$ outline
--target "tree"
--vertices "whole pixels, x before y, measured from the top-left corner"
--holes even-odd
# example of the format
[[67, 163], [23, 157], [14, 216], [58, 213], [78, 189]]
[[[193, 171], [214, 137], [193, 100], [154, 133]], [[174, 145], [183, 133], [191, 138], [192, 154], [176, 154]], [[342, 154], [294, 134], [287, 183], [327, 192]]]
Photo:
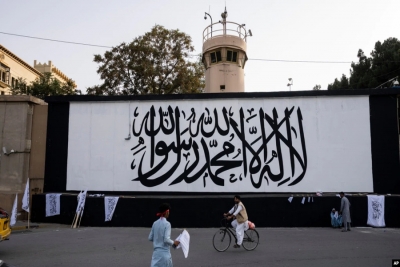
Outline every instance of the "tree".
[[201, 62], [200, 58], [194, 62], [187, 59], [194, 50], [190, 36], [178, 30], [167, 30], [163, 26], [157, 25], [142, 36], [136, 37], [131, 43], [122, 43], [101, 55], [94, 55], [94, 62], [99, 64], [97, 72], [103, 81], [102, 84], [87, 88], [87, 94], [100, 95], [129, 95], [152, 94], [198, 93], [203, 91], [204, 85], [204, 68]]
[[47, 96], [58, 95], [74, 95], [81, 92], [79, 90], [75, 90], [75, 82], [72, 80], [68, 80], [65, 84], [56, 79], [51, 73], [47, 72], [41, 76], [34, 81], [27, 85], [26, 79], [18, 78], [16, 83], [11, 89], [11, 93], [14, 95], [31, 95], [43, 99]]
[[[365, 56], [363, 50], [359, 49], [357, 54], [358, 62], [352, 62], [351, 64], [350, 75], [348, 79], [343, 73], [341, 79], [341, 80], [336, 79], [333, 83], [328, 85], [328, 90], [341, 89], [356, 89], [375, 88], [393, 78], [397, 76], [400, 78], [400, 41], [395, 38], [389, 38], [382, 43], [379, 40], [375, 45], [374, 50], [370, 53], [371, 57]], [[390, 83], [385, 86], [390, 86]]]
[[313, 89], [314, 90], [320, 90], [321, 89], [321, 85], [318, 85], [318, 84], [314, 86]]

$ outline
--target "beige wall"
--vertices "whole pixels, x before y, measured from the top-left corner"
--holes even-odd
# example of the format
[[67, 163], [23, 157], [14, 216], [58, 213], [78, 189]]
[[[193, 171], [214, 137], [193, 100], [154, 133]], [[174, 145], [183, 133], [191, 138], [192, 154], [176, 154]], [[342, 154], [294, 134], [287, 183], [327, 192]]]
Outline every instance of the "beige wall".
[[[48, 61], [48, 63], [38, 63], [35, 59], [33, 67], [28, 64], [16, 55], [6, 48], [0, 44], [0, 95], [4, 94], [9, 96], [10, 92], [10, 88], [12, 87], [12, 81], [21, 78], [25, 79], [28, 85], [32, 82], [41, 77], [43, 72], [51, 72], [56, 79], [63, 83], [64, 83], [70, 79], [63, 73], [52, 64], [52, 61]], [[8, 76], [7, 81], [2, 81], [2, 75], [3, 71]]]
[[30, 66], [25, 62], [19, 58], [4, 46], [0, 45], [0, 62], [8, 68], [9, 68], [10, 73], [8, 78], [8, 82], [0, 81], [0, 91], [3, 91], [5, 95], [10, 94], [10, 90], [12, 83], [12, 78], [16, 79], [21, 78], [25, 79], [28, 84], [41, 76], [41, 73], [36, 70]]
[[66, 83], [70, 78], [63, 73], [52, 64], [52, 61], [48, 61], [48, 63], [38, 63], [35, 59], [34, 64], [34, 68], [38, 71], [42, 73], [49, 72], [58, 80], [63, 83]]
[[[235, 64], [229, 63], [222, 63], [220, 64], [216, 64], [207, 69], [205, 75], [206, 79], [206, 83], [205, 92], [208, 93], [233, 92], [244, 92], [244, 68], [239, 67]], [[225, 88], [222, 92], [220, 88], [221, 85], [225, 85]]]
[[[46, 105], [45, 102], [37, 98], [29, 96], [0, 96], [0, 186], [0, 206], [10, 212], [16, 193], [18, 193], [19, 202], [18, 211], [22, 213], [19, 219], [27, 217], [25, 213], [21, 211], [21, 201], [22, 197], [28, 177], [33, 143], [35, 148], [34, 153], [35, 157], [40, 157], [34, 162], [44, 162], [45, 137], [42, 134], [45, 129], [36, 129], [44, 126], [43, 120], [47, 122], [47, 109], [35, 107]], [[34, 168], [33, 172], [39, 177], [33, 177], [36, 188], [39, 178], [43, 179], [43, 174], [40, 170], [44, 168]], [[8, 155], [3, 154], [3, 147], [5, 147], [8, 154], [12, 149], [15, 152]], [[41, 136], [38, 141], [32, 142], [32, 137]], [[38, 121], [38, 125], [33, 125], [34, 121]], [[36, 110], [38, 114], [35, 114]]]
[[[203, 62], [206, 69], [205, 76], [205, 92], [208, 93], [235, 92], [244, 92], [244, 68], [247, 58], [246, 52], [247, 46], [246, 42], [241, 37], [226, 35], [218, 35], [205, 41], [203, 45]], [[220, 51], [221, 53], [222, 61], [215, 63], [211, 63], [210, 54], [215, 51]], [[227, 50], [237, 52], [237, 62], [230, 62], [226, 61], [227, 55]], [[221, 90], [221, 86], [225, 86], [225, 89]]]
[[31, 190], [36, 193], [43, 193], [43, 187], [45, 164], [46, 142], [47, 131], [47, 127], [48, 105], [35, 105], [34, 108], [32, 126], [31, 150], [29, 166], [29, 175], [31, 186]]

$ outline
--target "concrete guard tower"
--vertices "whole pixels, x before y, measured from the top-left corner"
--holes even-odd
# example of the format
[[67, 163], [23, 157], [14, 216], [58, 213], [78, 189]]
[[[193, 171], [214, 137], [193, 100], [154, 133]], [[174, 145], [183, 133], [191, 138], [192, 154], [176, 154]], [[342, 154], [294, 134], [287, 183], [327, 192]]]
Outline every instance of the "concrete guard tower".
[[226, 21], [228, 14], [225, 7], [225, 11], [221, 15], [222, 21], [210, 24], [203, 32], [203, 51], [202, 61], [206, 69], [205, 76], [205, 93], [236, 92], [244, 92], [244, 69], [247, 59], [247, 37], [252, 35], [251, 30], [247, 31], [244, 24]]

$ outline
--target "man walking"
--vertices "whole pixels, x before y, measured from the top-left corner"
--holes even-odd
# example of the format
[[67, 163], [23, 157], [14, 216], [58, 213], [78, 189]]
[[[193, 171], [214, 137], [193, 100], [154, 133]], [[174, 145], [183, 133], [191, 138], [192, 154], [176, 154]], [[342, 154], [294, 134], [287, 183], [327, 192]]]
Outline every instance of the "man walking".
[[350, 207], [351, 205], [348, 199], [345, 197], [343, 192], [340, 193], [341, 203], [340, 214], [342, 215], [343, 225], [344, 223], [344, 228], [342, 231], [342, 232], [346, 232], [351, 230], [350, 227], [351, 220], [350, 213]]
[[163, 203], [159, 208], [159, 213], [156, 214], [161, 218], [154, 222], [150, 233], [148, 239], [153, 242], [153, 249], [154, 247], [151, 264], [151, 267], [173, 267], [171, 254], [170, 250], [171, 245], [175, 248], [181, 242], [177, 241], [170, 240], [171, 230], [171, 224], [166, 220], [169, 216], [170, 210], [170, 205], [167, 203]]
[[241, 244], [242, 244], [244, 235], [244, 231], [248, 229], [248, 218], [247, 213], [245, 207], [241, 201], [240, 196], [236, 195], [234, 198], [235, 205], [228, 213], [224, 213], [224, 216], [227, 216], [227, 219], [235, 218], [232, 222], [232, 227], [235, 228], [236, 232], [237, 240], [237, 244], [234, 245], [234, 248], [240, 248]]

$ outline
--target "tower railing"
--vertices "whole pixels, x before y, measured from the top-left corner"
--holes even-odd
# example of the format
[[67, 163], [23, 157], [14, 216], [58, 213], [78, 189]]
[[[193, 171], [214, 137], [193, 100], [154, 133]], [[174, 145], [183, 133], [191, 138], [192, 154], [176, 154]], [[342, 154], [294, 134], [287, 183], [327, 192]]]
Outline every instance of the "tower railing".
[[203, 34], [203, 43], [211, 39], [218, 38], [226, 36], [233, 36], [238, 37], [242, 39], [246, 42], [247, 42], [247, 33], [244, 24], [239, 24], [234, 22], [224, 21], [226, 22], [220, 21], [222, 22], [217, 22], [210, 25], [204, 29]]

